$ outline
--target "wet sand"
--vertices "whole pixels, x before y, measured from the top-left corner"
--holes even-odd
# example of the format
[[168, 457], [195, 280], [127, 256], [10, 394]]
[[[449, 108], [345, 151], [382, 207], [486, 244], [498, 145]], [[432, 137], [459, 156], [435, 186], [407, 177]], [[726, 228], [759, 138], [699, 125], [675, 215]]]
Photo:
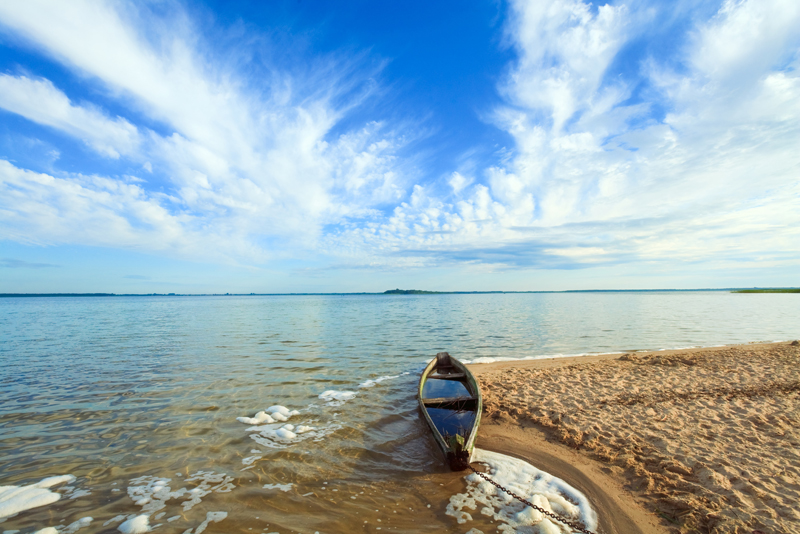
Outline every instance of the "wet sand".
[[800, 391], [800, 345], [773, 343], [710, 348], [477, 364], [469, 366], [481, 383], [485, 405], [478, 447], [523, 458], [583, 491], [593, 503], [600, 518], [600, 530], [607, 533], [686, 533], [690, 532], [773, 533], [800, 533]]

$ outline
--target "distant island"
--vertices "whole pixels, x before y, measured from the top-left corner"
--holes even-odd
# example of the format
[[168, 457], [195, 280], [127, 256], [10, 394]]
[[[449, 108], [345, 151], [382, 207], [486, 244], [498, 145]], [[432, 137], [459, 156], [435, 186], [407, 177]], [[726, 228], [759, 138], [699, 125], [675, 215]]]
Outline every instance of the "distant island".
[[429, 291], [412, 289], [410, 290], [392, 289], [394, 290], [388, 290], [384, 292], [384, 294], [405, 295], [430, 294], [440, 294], [443, 292], [433, 291]]
[[435, 294], [486, 294], [509, 293], [502, 291], [433, 291], [410, 289], [411, 290], [394, 289], [385, 291], [383, 294], [392, 295], [412, 295]]

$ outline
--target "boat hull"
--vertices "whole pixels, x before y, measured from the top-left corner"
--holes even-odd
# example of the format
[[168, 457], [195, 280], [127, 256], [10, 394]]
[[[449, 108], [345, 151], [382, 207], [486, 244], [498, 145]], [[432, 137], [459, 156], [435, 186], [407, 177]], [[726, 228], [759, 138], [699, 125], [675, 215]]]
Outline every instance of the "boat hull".
[[430, 428], [447, 464], [454, 471], [466, 470], [471, 462], [482, 411], [482, 399], [479, 384], [467, 367], [447, 353], [439, 353], [426, 367], [421, 374], [418, 391], [418, 400], [423, 417]]

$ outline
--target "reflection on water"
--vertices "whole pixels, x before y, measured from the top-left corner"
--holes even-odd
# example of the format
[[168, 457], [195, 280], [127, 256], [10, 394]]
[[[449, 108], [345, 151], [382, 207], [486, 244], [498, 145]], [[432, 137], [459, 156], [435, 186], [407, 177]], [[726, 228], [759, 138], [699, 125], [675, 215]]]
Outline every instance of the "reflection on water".
[[[0, 485], [29, 485], [53, 475], [75, 474], [75, 482], [51, 488], [63, 496], [58, 502], [9, 517], [0, 528], [26, 533], [49, 526], [65, 527], [88, 515], [95, 519], [79, 532], [112, 532], [128, 516], [146, 513], [161, 532], [196, 529], [214, 512], [228, 513], [220, 522], [207, 521], [205, 532], [351, 532], [357, 527], [365, 531], [418, 532], [421, 525], [443, 532], [462, 532], [474, 527], [490, 533], [498, 528], [480, 514], [464, 529], [444, 513], [450, 496], [465, 491], [463, 475], [448, 472], [421, 416], [415, 398], [419, 371], [436, 352], [447, 351], [461, 359], [600, 352], [797, 338], [798, 308], [795, 295], [734, 295], [722, 293], [622, 294], [388, 296], [55, 298], [0, 299]], [[250, 417], [276, 404], [299, 413], [267, 426], [242, 424], [236, 417]], [[329, 391], [354, 394], [319, 398]], [[296, 435], [282, 441], [280, 429]]]

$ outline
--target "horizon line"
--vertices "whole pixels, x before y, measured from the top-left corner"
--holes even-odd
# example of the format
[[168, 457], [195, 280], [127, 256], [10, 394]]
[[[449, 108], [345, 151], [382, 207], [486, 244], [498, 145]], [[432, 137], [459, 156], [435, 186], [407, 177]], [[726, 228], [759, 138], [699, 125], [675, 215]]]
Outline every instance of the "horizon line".
[[629, 289], [587, 289], [565, 290], [536, 290], [516, 291], [512, 290], [470, 291], [441, 291], [419, 290], [389, 290], [381, 292], [318, 292], [248, 293], [178, 293], [174, 292], [164, 293], [107, 293], [103, 292], [71, 293], [64, 292], [56, 293], [0, 293], [0, 298], [63, 297], [121, 297], [178, 296], [188, 297], [203, 296], [322, 296], [329, 295], [333, 296], [360, 295], [405, 295], [482, 294], [539, 294], [562, 293], [608, 293], [631, 292], [688, 292], [711, 291], [764, 290], [783, 290], [800, 289], [796, 287], [756, 287], [696, 288]]

